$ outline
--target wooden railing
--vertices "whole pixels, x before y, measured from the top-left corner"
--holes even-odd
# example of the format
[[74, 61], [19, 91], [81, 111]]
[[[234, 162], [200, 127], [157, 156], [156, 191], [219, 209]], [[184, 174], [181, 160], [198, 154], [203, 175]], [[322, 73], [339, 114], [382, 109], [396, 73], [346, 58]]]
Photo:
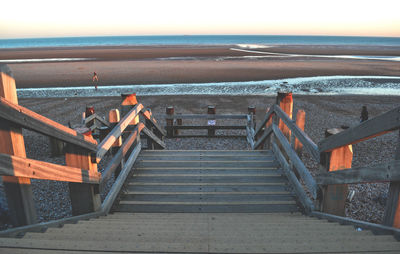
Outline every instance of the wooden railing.
[[[400, 188], [400, 142], [397, 148], [394, 160], [388, 163], [384, 163], [369, 167], [356, 167], [350, 168], [344, 166], [352, 163], [348, 151], [352, 151], [347, 146], [396, 130], [400, 129], [400, 107], [351, 128], [339, 132], [324, 139], [316, 145], [300, 127], [291, 119], [290, 112], [285, 112], [282, 108], [282, 100], [278, 100], [283, 96], [278, 94], [277, 103], [272, 106], [256, 130], [254, 136], [255, 142], [253, 149], [262, 149], [266, 142], [271, 147], [293, 187], [305, 212], [311, 215], [338, 221], [372, 229], [385, 233], [391, 233], [400, 234], [399, 230], [393, 228], [400, 228], [399, 192]], [[355, 183], [369, 183], [371, 182], [390, 182], [390, 191], [385, 214], [384, 225], [380, 225], [344, 218], [344, 206], [346, 199], [346, 184]], [[299, 141], [314, 160], [320, 164], [322, 168], [326, 168], [326, 172], [319, 173], [314, 179], [296, 152], [294, 147], [295, 139]], [[287, 127], [286, 136], [283, 132], [283, 127], [280, 123]], [[331, 186], [337, 188], [332, 191]], [[334, 191], [334, 195], [328, 195]]]
[[[166, 133], [158, 124], [148, 109], [144, 109], [143, 105], [136, 102], [135, 94], [128, 95], [130, 101], [123, 99], [122, 106], [125, 113], [121, 121], [114, 123], [114, 127], [102, 139], [100, 144], [89, 135], [87, 136], [19, 105], [17, 99], [14, 79], [8, 67], [0, 64], [0, 173], [3, 177], [3, 181], [11, 215], [13, 226], [36, 223], [36, 216], [30, 183], [30, 178], [69, 182], [70, 196], [73, 216], [85, 214], [104, 214], [108, 213], [135, 161], [142, 147], [140, 139], [141, 132], [147, 137], [149, 148], [166, 148], [163, 139]], [[65, 160], [67, 165], [60, 165], [26, 158], [24, 140], [22, 134], [22, 128], [31, 130], [66, 143]], [[94, 113], [81, 121], [86, 125], [96, 119], [102, 124], [88, 128], [92, 131], [98, 128], [111, 126], [111, 124]], [[105, 200], [101, 203], [100, 194], [100, 189], [113, 174], [116, 179]], [[102, 175], [98, 171], [98, 164], [112, 147], [113, 156], [105, 167]], [[139, 121], [139, 113], [144, 118], [145, 124]], [[123, 144], [117, 141], [123, 136]], [[26, 226], [33, 229], [35, 226]], [[113, 109], [114, 113], [119, 111]], [[15, 233], [18, 229], [13, 229]]]
[[[252, 139], [254, 132], [253, 125], [255, 117], [253, 113], [245, 114], [215, 114], [215, 106], [208, 106], [208, 114], [174, 114], [174, 108], [169, 106], [166, 110], [166, 124], [165, 128], [167, 131], [167, 138], [183, 138], [204, 137], [211, 138], [242, 137], [246, 138], [250, 142], [249, 138]], [[238, 134], [226, 135], [216, 134], [216, 130], [246, 130], [246, 135], [236, 135]], [[183, 121], [188, 120], [202, 119], [207, 120], [207, 125], [183, 125]], [[244, 125], [224, 125], [216, 124], [222, 120], [244, 120]], [[179, 130], [207, 130], [207, 134], [189, 134], [183, 135]]]

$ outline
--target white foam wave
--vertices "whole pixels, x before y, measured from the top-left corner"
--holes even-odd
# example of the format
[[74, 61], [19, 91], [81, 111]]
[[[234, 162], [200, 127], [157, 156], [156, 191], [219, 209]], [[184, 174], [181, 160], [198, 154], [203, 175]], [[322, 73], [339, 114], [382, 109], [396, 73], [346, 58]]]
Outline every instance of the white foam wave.
[[270, 48], [274, 46], [265, 45], [255, 44], [237, 44], [236, 46], [240, 47], [241, 48], [255, 49], [260, 48]]

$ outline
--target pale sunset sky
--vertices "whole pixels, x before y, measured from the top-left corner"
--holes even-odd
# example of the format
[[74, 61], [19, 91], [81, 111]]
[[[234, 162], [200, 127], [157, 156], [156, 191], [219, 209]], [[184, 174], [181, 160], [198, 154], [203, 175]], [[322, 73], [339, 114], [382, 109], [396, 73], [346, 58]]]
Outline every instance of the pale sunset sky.
[[221, 34], [290, 35], [334, 35], [357, 36], [381, 36], [400, 37], [400, 0], [336, 0], [332, 1], [320, 0], [276, 0], [272, 1], [262, 0], [195, 0], [110, 0], [106, 1], [76, 0], [61, 1], [49, 0], [9, 0], [1, 2], [0, 29], [0, 39], [15, 38], [48, 37], [81, 36], [143, 35], [208, 35]]

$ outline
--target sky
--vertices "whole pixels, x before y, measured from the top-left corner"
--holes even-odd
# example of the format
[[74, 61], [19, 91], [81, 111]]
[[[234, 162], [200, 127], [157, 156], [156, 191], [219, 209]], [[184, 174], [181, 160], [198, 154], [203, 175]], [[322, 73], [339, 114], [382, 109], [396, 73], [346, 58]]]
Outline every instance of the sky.
[[284, 35], [333, 35], [356, 36], [381, 36], [400, 37], [400, 0], [276, 0], [272, 1], [268, 0], [150, 0], [99, 0], [95, 1], [89, 0], [12, 0], [2, 2], [0, 20], [0, 39], [15, 38], [82, 36], [145, 35], [194, 35], [237, 34]]

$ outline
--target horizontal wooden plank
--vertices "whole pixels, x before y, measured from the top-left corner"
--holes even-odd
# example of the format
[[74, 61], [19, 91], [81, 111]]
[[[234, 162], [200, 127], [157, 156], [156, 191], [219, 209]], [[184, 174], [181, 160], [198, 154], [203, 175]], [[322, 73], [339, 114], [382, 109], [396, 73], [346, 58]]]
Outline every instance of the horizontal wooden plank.
[[188, 169], [184, 168], [176, 169], [148, 169], [144, 168], [138, 169], [138, 167], [135, 171], [135, 175], [153, 175], [180, 174], [190, 175], [192, 174], [207, 175], [211, 174], [226, 175], [244, 175], [248, 174], [253, 175], [280, 175], [284, 172], [275, 168], [271, 169], [228, 169], [230, 168], [224, 169]]
[[217, 155], [213, 156], [201, 155], [194, 156], [190, 155], [186, 156], [176, 155], [172, 153], [167, 156], [161, 156], [157, 155], [151, 156], [150, 155], [140, 156], [139, 161], [144, 160], [148, 161], [152, 160], [161, 161], [212, 161], [228, 161], [234, 158], [235, 161], [274, 161], [275, 159], [276, 158], [270, 155], [266, 156], [233, 156], [235, 157], [228, 155]]
[[271, 106], [269, 111], [268, 111], [264, 117], [264, 118], [258, 126], [258, 128], [256, 130], [254, 135], [255, 137], [261, 134], [261, 133], [265, 127], [270, 118], [273, 116], [274, 112], [275, 104]]
[[[100, 161], [107, 152], [112, 146], [117, 139], [121, 136], [124, 130], [128, 127], [131, 122], [139, 113], [143, 108], [143, 104], [138, 104], [128, 112], [125, 116], [110, 132], [98, 146], [97, 148], [96, 159], [98, 164]], [[139, 122], [138, 126], [139, 134], [144, 127], [144, 124]]]
[[160, 139], [152, 132], [147, 128], [145, 126], [142, 130], [143, 133], [154, 142], [160, 146], [160, 147], [164, 149], [166, 148], [166, 144]]
[[[152, 114], [148, 109], [143, 109], [142, 108], [141, 113], [148, 121], [149, 119], [152, 124], [154, 128], [155, 127], [158, 132], [163, 136], [166, 136], [166, 131], [162, 128], [161, 128], [156, 120]], [[151, 126], [146, 126], [149, 127]]]
[[212, 136], [205, 134], [207, 135], [191, 135], [187, 134], [189, 135], [175, 135], [171, 138], [245, 138], [248, 136], [244, 135], [223, 135], [217, 134]]
[[275, 143], [273, 143], [272, 146], [274, 152], [275, 152], [277, 159], [280, 163], [295, 193], [305, 213], [308, 214], [312, 211], [314, 210], [314, 206], [312, 202], [308, 196], [307, 195], [302, 186], [295, 175], [290, 168], [290, 167], [285, 158]]
[[175, 212], [196, 213], [200, 212], [211, 213], [265, 213], [290, 212], [296, 212], [299, 210], [295, 204], [259, 204], [231, 205], [224, 204], [224, 205], [184, 205], [150, 205], [152, 204], [144, 205], [145, 204], [138, 205], [134, 205], [120, 204], [116, 210], [122, 212], [138, 212], [136, 213], [145, 212]]
[[135, 182], [134, 180], [130, 180], [127, 185], [134, 185], [139, 186], [137, 185], [146, 186], [179, 186], [211, 186], [237, 186], [235, 187], [242, 186], [271, 186], [273, 185], [278, 186], [278, 185], [282, 186], [286, 186], [288, 182], [269, 182], [265, 183], [265, 182], [261, 183], [245, 182], [197, 182], [186, 183], [166, 182], [161, 183], [155, 182]]
[[254, 145], [253, 149], [258, 149], [272, 133], [272, 128], [271, 126], [267, 128], [264, 132], [262, 136], [258, 139], [257, 140], [255, 144]]
[[166, 114], [165, 119], [247, 119], [247, 115], [245, 114], [212, 114], [214, 115], [206, 114], [176, 114], [172, 115], [167, 115]]
[[248, 201], [293, 201], [295, 196], [289, 195], [273, 195], [255, 194], [251, 195], [247, 194], [236, 194], [232, 195], [230, 194], [204, 195], [200, 194], [178, 195], [168, 195], [146, 194], [134, 194], [136, 195], [123, 194], [121, 198], [125, 201], [143, 201], [166, 202], [191, 202], [195, 201], [200, 202], [200, 201], [209, 202], [214, 202], [223, 201], [227, 202]]
[[173, 192], [177, 193], [188, 192], [201, 192], [205, 193], [212, 192], [233, 192], [237, 193], [244, 192], [271, 192], [269, 193], [275, 192], [279, 192], [279, 193], [288, 191], [288, 186], [282, 185], [265, 185], [259, 184], [261, 185], [253, 185], [249, 186], [245, 185], [244, 186], [240, 185], [236, 186], [232, 185], [209, 186], [197, 185], [186, 185], [166, 186], [158, 185], [160, 186], [155, 186], [149, 185], [151, 186], [130, 185], [126, 187], [129, 192]]
[[192, 156], [196, 155], [207, 156], [232, 156], [230, 155], [237, 156], [259, 156], [272, 155], [272, 151], [270, 150], [144, 150], [141, 152], [141, 156], [153, 155], [160, 156], [169, 156], [173, 155], [186, 156]]
[[142, 160], [137, 163], [136, 167], [185, 167], [189, 168], [196, 167], [221, 167], [225, 168], [228, 167], [234, 168], [241, 167], [273, 167], [277, 165], [276, 161], [272, 162], [268, 161], [267, 162], [261, 161], [162, 161], [146, 160]]
[[306, 133], [297, 126], [293, 120], [289, 118], [289, 117], [279, 106], [275, 106], [274, 109], [276, 114], [285, 124], [292, 132], [303, 145], [307, 150], [313, 157], [315, 161], [319, 162], [320, 160], [320, 153], [318, 149], [318, 147]]
[[31, 159], [18, 157], [16, 156], [5, 154], [0, 153], [0, 175], [12, 176], [29, 178], [49, 180], [83, 183], [93, 183], [91, 184], [99, 183], [101, 175], [100, 173], [82, 169], [73, 167], [59, 165], [55, 164]]
[[326, 152], [342, 146], [353, 144], [381, 135], [389, 131], [392, 131], [400, 128], [400, 106], [394, 109], [367, 121], [363, 122], [358, 125], [345, 130], [339, 133], [326, 138], [317, 144], [320, 152]]
[[369, 167], [364, 166], [360, 167], [354, 167], [349, 169], [345, 169], [337, 171], [326, 172], [316, 175], [316, 182], [321, 185], [338, 184], [366, 183], [371, 182], [379, 182], [396, 181], [400, 181], [400, 163], [399, 159], [394, 161], [380, 164]]
[[93, 139], [76, 132], [76, 131], [45, 117], [19, 105], [14, 104], [5, 99], [0, 96], [0, 119], [4, 119], [16, 124], [22, 127], [42, 134], [51, 137], [61, 140], [68, 143], [73, 144], [91, 151], [96, 151], [97, 142]]
[[296, 153], [290, 145], [288, 141], [284, 135], [276, 124], [272, 124], [272, 126], [275, 136], [279, 141], [289, 158], [296, 170], [304, 181], [307, 187], [314, 198], [318, 197], [317, 196], [317, 193], [318, 187], [315, 181], [310, 173]]
[[209, 130], [228, 129], [235, 129], [233, 130], [242, 129], [246, 129], [246, 126], [230, 125], [212, 125], [206, 126], [208, 125], [203, 126], [195, 125], [174, 125], [172, 126], [166, 126], [164, 127], [168, 130], [170, 129], [174, 130], [185, 129], [202, 129]]
[[222, 184], [226, 182], [229, 183], [239, 183], [243, 182], [260, 183], [281, 183], [286, 182], [286, 178], [279, 175], [271, 176], [245, 176], [241, 175], [233, 176], [211, 176], [205, 175], [203, 176], [159, 176], [161, 177], [153, 176], [134, 176], [132, 179], [133, 182], [137, 182], [139, 183], [143, 182], [148, 183], [196, 183], [200, 182], [205, 183], [212, 183], [217, 182]]

